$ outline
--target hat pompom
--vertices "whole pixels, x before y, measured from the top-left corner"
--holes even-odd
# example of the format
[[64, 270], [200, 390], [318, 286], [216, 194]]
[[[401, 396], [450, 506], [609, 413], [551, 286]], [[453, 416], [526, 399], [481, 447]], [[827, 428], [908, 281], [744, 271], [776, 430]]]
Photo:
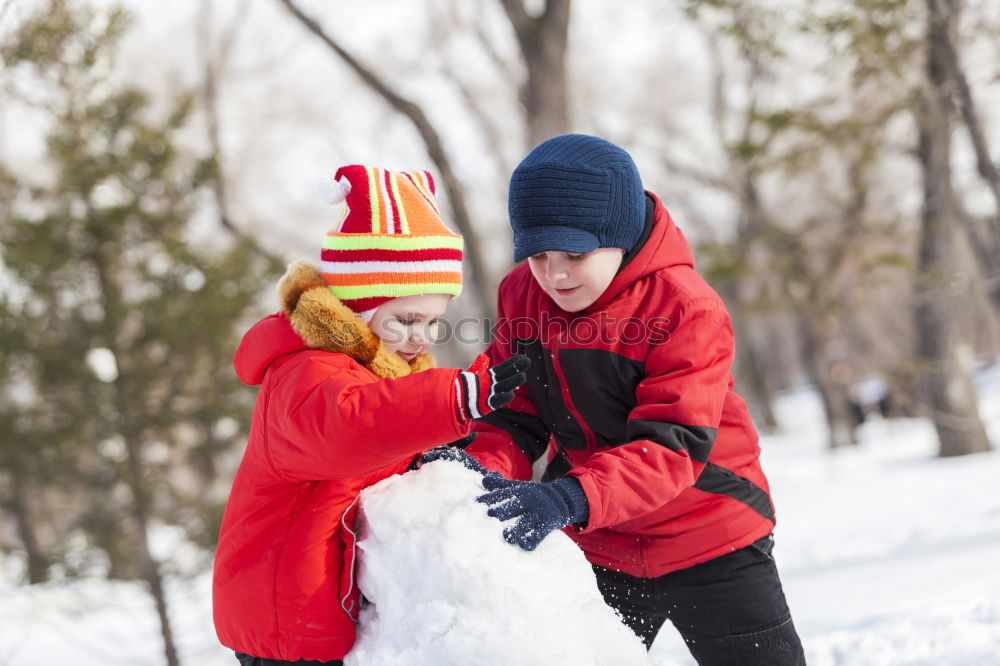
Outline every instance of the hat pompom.
[[320, 180], [320, 189], [323, 200], [330, 205], [337, 205], [345, 202], [347, 197], [351, 190], [351, 185], [346, 176], [342, 176], [339, 180], [327, 179]]

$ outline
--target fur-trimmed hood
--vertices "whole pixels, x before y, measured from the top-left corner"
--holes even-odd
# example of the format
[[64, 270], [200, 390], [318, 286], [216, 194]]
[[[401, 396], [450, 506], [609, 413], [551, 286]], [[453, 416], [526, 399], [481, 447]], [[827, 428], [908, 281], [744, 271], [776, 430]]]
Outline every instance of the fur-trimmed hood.
[[369, 328], [362, 319], [334, 296], [323, 282], [319, 269], [303, 259], [291, 263], [277, 286], [283, 312], [264, 318], [248, 331], [237, 350], [234, 365], [241, 380], [250, 385], [260, 384], [270, 363], [284, 354], [310, 348], [347, 355], [380, 378], [397, 378], [435, 367], [434, 357], [429, 354], [420, 354], [408, 362], [396, 354], [386, 350], [381, 341]]

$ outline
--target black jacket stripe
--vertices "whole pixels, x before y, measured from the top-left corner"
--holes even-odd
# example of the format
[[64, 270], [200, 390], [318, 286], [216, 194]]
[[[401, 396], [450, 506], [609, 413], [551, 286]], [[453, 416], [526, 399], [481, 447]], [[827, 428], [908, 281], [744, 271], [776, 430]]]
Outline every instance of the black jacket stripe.
[[717, 433], [717, 429], [712, 427], [683, 425], [674, 423], [635, 419], [628, 422], [626, 429], [626, 437], [627, 441], [648, 440], [675, 451], [686, 450], [692, 459], [700, 463], [706, 463], [711, 452]]
[[756, 512], [773, 523], [775, 522], [774, 510], [769, 496], [764, 490], [749, 480], [713, 463], [708, 463], [702, 473], [694, 484], [694, 488], [710, 493], [725, 495], [750, 506]]
[[[559, 349], [558, 357], [572, 403], [584, 426], [590, 430], [597, 448], [617, 446], [629, 441], [626, 436], [626, 426], [630, 415], [637, 405], [636, 390], [645, 376], [645, 363], [607, 350], [587, 348]], [[557, 438], [563, 443], [563, 423], [568, 423], [563, 415], [554, 414], [555, 422], [558, 426]], [[559, 383], [549, 387], [561, 394]], [[586, 441], [581, 432], [582, 441], [585, 447]], [[577, 448], [571, 445], [566, 448]]]

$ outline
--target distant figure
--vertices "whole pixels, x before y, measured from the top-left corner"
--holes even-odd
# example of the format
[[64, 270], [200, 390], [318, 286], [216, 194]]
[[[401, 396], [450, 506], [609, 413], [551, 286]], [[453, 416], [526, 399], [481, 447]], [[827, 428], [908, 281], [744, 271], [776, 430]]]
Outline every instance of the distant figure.
[[[644, 190], [637, 168], [626, 151], [598, 137], [570, 134], [552, 138], [535, 147], [512, 173], [509, 190], [509, 215], [513, 233], [515, 266], [499, 287], [496, 335], [486, 354], [494, 364], [524, 353], [532, 360], [527, 382], [510, 405], [482, 418], [473, 428], [479, 437], [465, 449], [486, 467], [502, 474], [483, 477], [487, 494], [480, 498], [498, 519], [514, 521], [504, 530], [507, 540], [530, 552], [553, 530], [565, 528], [591, 562], [604, 597], [649, 648], [668, 618], [683, 636], [693, 656], [701, 665], [780, 666], [805, 664], [803, 651], [785, 600], [772, 553], [775, 513], [759, 460], [758, 438], [743, 401], [733, 390], [734, 338], [724, 302], [694, 270], [692, 250], [659, 198]], [[546, 455], [551, 437], [555, 450], [541, 483], [530, 482], [533, 462]]]

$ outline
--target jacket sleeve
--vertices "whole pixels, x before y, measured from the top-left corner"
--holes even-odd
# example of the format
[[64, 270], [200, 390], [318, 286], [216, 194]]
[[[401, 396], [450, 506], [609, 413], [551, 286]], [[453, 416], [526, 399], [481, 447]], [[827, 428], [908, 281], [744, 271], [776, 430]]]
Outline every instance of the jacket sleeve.
[[662, 506], [693, 485], [705, 467], [714, 443], [726, 395], [730, 387], [730, 371], [734, 356], [734, 341], [730, 321], [721, 303], [706, 299], [690, 303], [667, 339], [651, 349], [646, 361], [646, 375], [636, 388], [637, 406], [631, 411], [626, 428], [628, 443], [592, 455], [585, 464], [570, 471], [582, 484], [590, 505], [590, 518], [583, 531], [619, 524], [639, 517]]
[[[516, 389], [514, 400], [508, 405], [474, 422], [472, 429], [477, 435], [475, 441], [465, 449], [487, 468], [499, 472], [508, 478], [526, 480], [531, 479], [533, 462], [546, 454], [550, 435], [549, 430], [528, 397], [526, 385]], [[505, 315], [503, 305], [504, 284], [501, 284], [498, 300], [498, 320], [493, 332], [493, 339], [486, 352], [491, 364], [495, 365], [510, 357], [515, 342], [509, 320]], [[531, 373], [537, 368], [528, 368], [529, 382]]]
[[276, 427], [269, 427], [267, 449], [272, 465], [284, 477], [294, 480], [323, 480], [367, 475], [433, 447], [466, 436], [469, 425], [459, 423], [456, 404], [455, 381], [458, 369], [432, 369], [397, 379], [373, 380], [361, 372], [343, 371], [327, 376], [313, 385], [306, 377], [315, 369], [300, 368], [280, 380], [285, 387], [312, 386], [301, 394], [285, 400], [272, 395], [273, 409], [267, 420]]

